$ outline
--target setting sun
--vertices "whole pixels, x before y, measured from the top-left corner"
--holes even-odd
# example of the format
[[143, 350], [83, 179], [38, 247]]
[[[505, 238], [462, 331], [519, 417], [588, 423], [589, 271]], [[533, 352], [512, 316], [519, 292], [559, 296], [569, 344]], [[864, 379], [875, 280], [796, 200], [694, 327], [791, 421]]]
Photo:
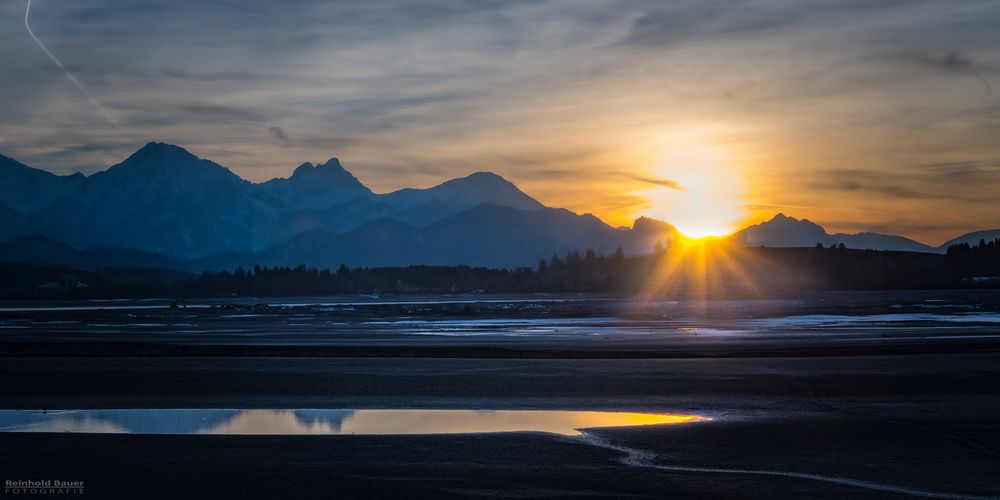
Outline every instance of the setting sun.
[[643, 215], [666, 220], [677, 227], [684, 235], [694, 238], [725, 235], [732, 231], [743, 216], [742, 200], [744, 190], [739, 171], [719, 148], [702, 146], [675, 149], [658, 165], [653, 168], [653, 175], [676, 183], [676, 187], [661, 186], [644, 192], [651, 206]]

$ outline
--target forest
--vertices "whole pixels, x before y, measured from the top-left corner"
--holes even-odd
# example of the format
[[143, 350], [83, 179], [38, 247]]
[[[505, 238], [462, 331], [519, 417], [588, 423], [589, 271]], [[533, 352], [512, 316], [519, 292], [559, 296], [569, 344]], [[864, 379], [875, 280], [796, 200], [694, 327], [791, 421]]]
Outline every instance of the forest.
[[626, 257], [620, 249], [609, 255], [598, 255], [592, 250], [568, 252], [539, 261], [535, 266], [507, 269], [461, 266], [353, 267], [342, 265], [335, 269], [318, 269], [309, 267], [259, 266], [193, 274], [165, 270], [108, 268], [95, 272], [80, 271], [64, 266], [40, 266], [0, 262], [0, 297], [7, 299], [164, 298], [304, 296], [371, 293], [601, 293], [672, 298], [699, 296], [722, 298], [784, 297], [805, 290], [871, 290], [1000, 287], [1000, 240], [953, 246], [944, 254], [845, 249], [841, 247], [789, 248], [743, 247], [721, 240], [685, 248], [658, 248], [652, 254]]

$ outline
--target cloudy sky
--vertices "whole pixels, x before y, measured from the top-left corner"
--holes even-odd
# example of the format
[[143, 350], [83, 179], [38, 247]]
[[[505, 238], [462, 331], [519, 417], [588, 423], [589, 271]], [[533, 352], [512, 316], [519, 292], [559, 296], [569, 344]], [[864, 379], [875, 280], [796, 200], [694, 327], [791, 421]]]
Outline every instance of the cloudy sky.
[[1000, 2], [933, 0], [764, 1], [466, 0], [266, 1], [150, 0], [33, 0], [30, 28], [98, 102], [91, 102], [36, 44], [25, 27], [25, 1], [8, 0], [0, 4], [0, 93], [0, 152], [38, 168], [63, 173], [103, 170], [150, 140], [177, 143], [254, 181], [288, 175], [298, 163], [335, 157], [375, 191], [427, 186], [479, 170], [497, 171], [546, 204], [593, 213], [614, 224], [627, 224], [639, 214], [653, 215], [694, 231], [718, 231], [781, 213], [813, 219], [833, 231], [891, 231], [936, 244], [961, 232], [1000, 225]]

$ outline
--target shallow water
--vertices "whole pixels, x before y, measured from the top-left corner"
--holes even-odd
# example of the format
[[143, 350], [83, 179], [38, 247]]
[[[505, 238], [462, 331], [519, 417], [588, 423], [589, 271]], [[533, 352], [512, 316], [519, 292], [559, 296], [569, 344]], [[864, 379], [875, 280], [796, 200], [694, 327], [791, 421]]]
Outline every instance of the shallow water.
[[384, 347], [455, 348], [449, 356], [468, 348], [578, 351], [695, 350], [699, 352], [735, 347], [769, 349], [774, 346], [814, 349], [851, 343], [865, 348], [941, 344], [961, 345], [1000, 342], [1000, 291], [971, 291], [859, 292], [814, 294], [795, 299], [703, 301], [634, 301], [582, 296], [479, 296], [315, 297], [256, 303], [263, 299], [245, 298], [233, 305], [215, 298], [177, 310], [147, 302], [66, 302], [58, 312], [47, 303], [21, 308], [0, 304], [0, 345], [49, 344], [53, 349], [103, 351], [105, 343], [138, 344], [158, 354], [156, 344], [169, 345], [168, 349], [193, 345], [265, 348], [280, 346], [378, 349]]
[[851, 315], [831, 314], [798, 315], [764, 319], [755, 321], [758, 325], [766, 327], [803, 327], [841, 325], [876, 325], [884, 323], [912, 322], [965, 323], [1000, 323], [1000, 313], [969, 313], [947, 314], [921, 313], [891, 313], [886, 314]]
[[0, 432], [58, 432], [81, 433], [277, 435], [387, 435], [522, 432], [544, 432], [571, 436], [586, 428], [688, 423], [707, 419], [699, 415], [646, 413], [579, 411], [506, 410], [432, 410], [410, 409], [347, 410], [331, 409], [248, 409], [126, 409], [122, 410], [0, 410]]

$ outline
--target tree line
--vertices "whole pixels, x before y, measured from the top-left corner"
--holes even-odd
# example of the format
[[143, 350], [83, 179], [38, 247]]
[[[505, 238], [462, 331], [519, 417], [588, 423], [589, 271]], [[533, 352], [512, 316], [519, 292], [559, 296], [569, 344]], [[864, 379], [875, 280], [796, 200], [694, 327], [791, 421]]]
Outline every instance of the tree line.
[[1000, 277], [1000, 238], [989, 241], [981, 238], [978, 244], [972, 245], [965, 243], [951, 245], [947, 250], [946, 256], [955, 272], [966, 278], [981, 278]]
[[248, 269], [240, 267], [232, 271], [204, 272], [197, 278], [185, 281], [182, 286], [185, 296], [275, 296], [340, 294], [377, 291], [443, 293], [476, 292], [604, 292], [622, 289], [621, 277], [625, 274], [626, 257], [620, 247], [610, 256], [598, 255], [591, 249], [584, 252], [572, 251], [541, 260], [535, 268], [523, 267], [508, 269], [462, 266], [438, 266], [418, 265], [402, 267], [349, 267], [341, 264], [336, 270], [318, 269], [302, 265], [295, 267], [258, 265]]
[[790, 295], [802, 290], [860, 290], [938, 288], [1000, 285], [1000, 264], [1000, 239], [973, 245], [953, 245], [944, 255], [920, 253], [846, 249], [839, 245], [831, 248], [784, 248], [744, 247], [721, 241], [692, 249], [659, 245], [652, 254], [626, 257], [621, 248], [606, 256], [590, 250], [565, 252], [539, 261], [535, 266], [506, 269], [464, 266], [349, 267], [344, 264], [333, 270], [298, 266], [259, 266], [222, 271], [207, 271], [194, 275], [174, 271], [108, 268], [97, 272], [77, 271], [66, 267], [0, 264], [0, 298], [103, 298], [268, 296], [321, 295], [369, 293], [506, 293], [565, 292], [630, 294], [643, 293], [667, 297], [705, 296], [738, 298], [742, 297]]

